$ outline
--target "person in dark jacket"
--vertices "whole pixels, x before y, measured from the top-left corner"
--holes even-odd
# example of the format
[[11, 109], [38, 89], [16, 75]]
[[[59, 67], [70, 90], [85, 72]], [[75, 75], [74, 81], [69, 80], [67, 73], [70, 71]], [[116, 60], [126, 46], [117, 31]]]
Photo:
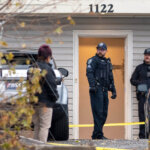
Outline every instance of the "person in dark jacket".
[[42, 91], [41, 93], [37, 93], [36, 95], [38, 98], [38, 103], [35, 107], [35, 112], [33, 116], [34, 130], [34, 139], [39, 140], [45, 142], [47, 142], [48, 132], [51, 125], [52, 118], [52, 114], [53, 110], [52, 108], [56, 101], [58, 97], [57, 87], [56, 82], [56, 78], [54, 72], [50, 63], [49, 63], [52, 56], [52, 52], [50, 47], [47, 45], [43, 45], [39, 48], [38, 53], [38, 60], [33, 66], [35, 65], [37, 67], [41, 70], [46, 70], [47, 72], [47, 74], [41, 80], [40, 78], [40, 83]]
[[[146, 49], [145, 48], [144, 55], [144, 62], [136, 67], [134, 71], [130, 80], [131, 84], [137, 88], [138, 85], [143, 84], [147, 84], [148, 88], [150, 88], [150, 48]], [[145, 122], [144, 108], [144, 104], [146, 100], [145, 95], [146, 94], [140, 93], [137, 91], [138, 108], [139, 121], [141, 122]], [[148, 137], [145, 136], [145, 125], [140, 125], [140, 129], [139, 136], [140, 139], [144, 139]]]
[[108, 60], [105, 56], [105, 55], [107, 51], [107, 47], [105, 43], [99, 43], [97, 46], [97, 52], [95, 56], [89, 59], [88, 58], [86, 73], [89, 84], [89, 90], [91, 102], [92, 111], [94, 120], [94, 130], [92, 135], [92, 139], [107, 139], [103, 134], [103, 127], [106, 121], [108, 110], [108, 105], [109, 101], [108, 98], [108, 91], [111, 91], [112, 93], [112, 99], [115, 99], [117, 95], [116, 96], [116, 91], [114, 83], [113, 75], [112, 70], [112, 65], [109, 57]]

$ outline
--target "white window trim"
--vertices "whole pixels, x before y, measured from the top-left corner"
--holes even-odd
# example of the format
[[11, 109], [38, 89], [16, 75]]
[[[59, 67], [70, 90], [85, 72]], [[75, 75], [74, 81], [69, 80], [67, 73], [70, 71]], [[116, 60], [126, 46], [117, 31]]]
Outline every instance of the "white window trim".
[[[125, 122], [132, 122], [132, 104], [131, 89], [130, 78], [132, 73], [133, 65], [133, 34], [132, 30], [74, 30], [73, 33], [73, 124], [78, 124], [79, 122], [79, 37], [93, 37], [112, 38], [125, 38], [125, 88], [124, 86], [125, 92], [124, 90], [125, 94]], [[132, 126], [125, 126], [125, 139], [132, 139]], [[79, 137], [79, 128], [75, 127], [77, 128], [73, 128], [73, 135], [74, 139], [78, 139]]]

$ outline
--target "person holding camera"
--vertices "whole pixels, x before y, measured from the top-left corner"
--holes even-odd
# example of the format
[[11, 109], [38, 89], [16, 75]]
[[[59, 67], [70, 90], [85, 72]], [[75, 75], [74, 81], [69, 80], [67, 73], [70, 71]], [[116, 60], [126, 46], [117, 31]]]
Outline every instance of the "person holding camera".
[[[131, 83], [134, 87], [135, 85], [137, 90], [138, 85], [142, 84], [146, 84], [149, 89], [150, 87], [150, 48], [146, 49], [145, 48], [144, 55], [144, 62], [136, 67], [134, 71], [130, 80]], [[139, 92], [136, 90], [136, 92], [138, 103], [138, 109], [139, 121], [141, 122], [145, 122], [144, 103], [145, 105], [146, 100], [145, 93]], [[139, 138], [141, 139], [145, 139], [147, 138], [145, 134], [145, 125], [140, 125]]]

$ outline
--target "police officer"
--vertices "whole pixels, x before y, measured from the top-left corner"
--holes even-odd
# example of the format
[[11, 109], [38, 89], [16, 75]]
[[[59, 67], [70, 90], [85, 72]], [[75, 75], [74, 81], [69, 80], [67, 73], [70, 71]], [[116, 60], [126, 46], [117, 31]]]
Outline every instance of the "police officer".
[[99, 43], [96, 48], [97, 48], [97, 52], [95, 56], [87, 60], [87, 70], [86, 74], [88, 79], [89, 85], [89, 90], [91, 102], [92, 111], [94, 120], [94, 130], [92, 135], [92, 139], [107, 139], [103, 134], [103, 127], [105, 123], [107, 117], [108, 109], [108, 105], [109, 101], [108, 96], [108, 91], [111, 91], [112, 93], [112, 97], [110, 98], [115, 99], [116, 97], [116, 91], [114, 83], [113, 75], [112, 70], [112, 65], [110, 59], [111, 58], [105, 58], [105, 55], [107, 51], [107, 47], [105, 43]]
[[[136, 86], [136, 89], [138, 85], [143, 84], [147, 84], [148, 88], [150, 88], [150, 48], [147, 49], [145, 49], [144, 54], [144, 62], [136, 67], [135, 70], [132, 75], [131, 80], [130, 80], [132, 85]], [[145, 96], [146, 95], [137, 91], [137, 95], [138, 105], [138, 109], [139, 121], [141, 122], [145, 122], [144, 108], [144, 104], [146, 100]], [[148, 137], [145, 136], [145, 125], [140, 125], [140, 129], [139, 136], [140, 139], [144, 139]]]

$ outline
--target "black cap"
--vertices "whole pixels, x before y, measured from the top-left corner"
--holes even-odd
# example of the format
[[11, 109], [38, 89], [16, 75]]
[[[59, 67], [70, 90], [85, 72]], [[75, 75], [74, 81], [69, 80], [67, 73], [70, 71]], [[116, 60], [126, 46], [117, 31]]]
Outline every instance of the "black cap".
[[146, 48], [148, 49], [145, 49], [144, 54], [145, 55], [146, 54], [150, 54], [150, 48]]
[[107, 45], [104, 43], [99, 43], [96, 48], [100, 50], [107, 50]]

